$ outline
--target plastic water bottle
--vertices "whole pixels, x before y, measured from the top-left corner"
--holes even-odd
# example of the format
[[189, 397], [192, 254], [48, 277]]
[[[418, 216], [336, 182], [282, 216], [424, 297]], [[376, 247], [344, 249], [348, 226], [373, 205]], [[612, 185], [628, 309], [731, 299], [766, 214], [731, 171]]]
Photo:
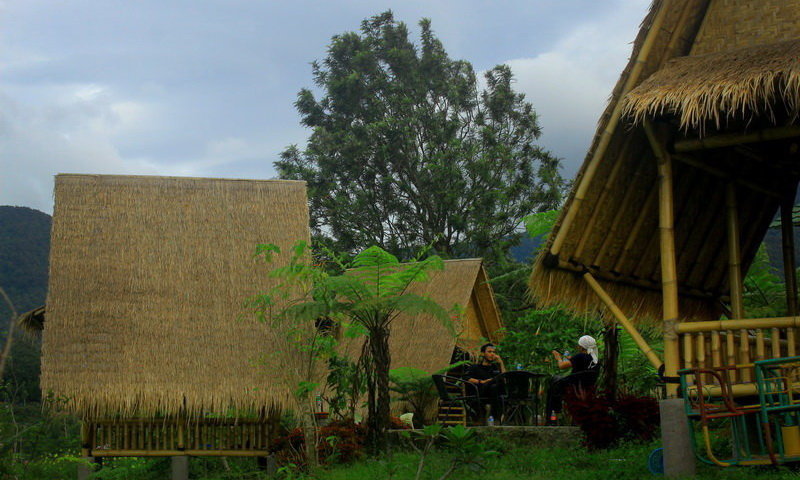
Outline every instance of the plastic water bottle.
[[487, 420], [487, 426], [492, 427], [494, 426], [494, 420], [493, 416], [489, 416]]

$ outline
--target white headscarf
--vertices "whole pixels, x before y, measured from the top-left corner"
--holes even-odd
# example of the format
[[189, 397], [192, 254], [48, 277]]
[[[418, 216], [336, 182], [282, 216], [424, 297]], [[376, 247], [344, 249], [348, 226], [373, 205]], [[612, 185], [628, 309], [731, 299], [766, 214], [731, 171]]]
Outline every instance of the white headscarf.
[[592, 337], [588, 335], [585, 335], [579, 338], [578, 343], [581, 347], [583, 347], [592, 358], [592, 362], [590, 366], [595, 366], [598, 362], [598, 349], [596, 344], [596, 340]]

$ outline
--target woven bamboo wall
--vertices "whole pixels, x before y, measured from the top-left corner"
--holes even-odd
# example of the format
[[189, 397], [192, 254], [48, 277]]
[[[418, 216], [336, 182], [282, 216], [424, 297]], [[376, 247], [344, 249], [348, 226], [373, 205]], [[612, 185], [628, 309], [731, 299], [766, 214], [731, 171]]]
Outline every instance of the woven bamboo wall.
[[800, 37], [800, 0], [712, 0], [690, 55], [701, 55], [794, 39]]

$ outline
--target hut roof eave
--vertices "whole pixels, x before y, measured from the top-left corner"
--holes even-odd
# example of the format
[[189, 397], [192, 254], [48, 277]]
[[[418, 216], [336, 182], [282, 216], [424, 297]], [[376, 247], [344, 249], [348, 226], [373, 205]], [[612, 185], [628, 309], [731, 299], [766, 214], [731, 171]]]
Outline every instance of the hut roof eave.
[[641, 123], [645, 118], [668, 114], [676, 115], [679, 119], [681, 128], [702, 130], [706, 124], [711, 123], [719, 130], [725, 119], [737, 116], [761, 116], [774, 117], [776, 108], [786, 108], [790, 117], [796, 118], [800, 107], [800, 58], [797, 54], [800, 49], [800, 39], [718, 53], [675, 58], [622, 98], [623, 112], [636, 123]]

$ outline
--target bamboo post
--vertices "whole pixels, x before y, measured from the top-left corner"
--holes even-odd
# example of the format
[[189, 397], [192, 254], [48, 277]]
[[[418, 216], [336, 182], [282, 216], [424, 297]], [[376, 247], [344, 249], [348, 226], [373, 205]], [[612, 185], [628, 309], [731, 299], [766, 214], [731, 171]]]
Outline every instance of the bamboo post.
[[771, 328], [771, 344], [772, 348], [771, 353], [772, 358], [781, 358], [780, 347], [780, 330], [777, 328]]
[[592, 179], [611, 140], [622, 113], [622, 97], [630, 91], [637, 83], [650, 52], [661, 30], [661, 26], [666, 15], [668, 8], [660, 8], [654, 19], [623, 87], [611, 112], [608, 120], [590, 160], [580, 179], [573, 198], [571, 207], [566, 212], [550, 249], [551, 255], [558, 255], [573, 222], [576, 214], [587, 192]]
[[765, 341], [764, 332], [761, 328], [756, 331], [756, 360], [765, 360]]
[[[727, 365], [732, 366], [736, 365], [735, 341], [735, 337], [732, 330], [726, 330], [726, 355]], [[738, 378], [737, 371], [735, 370], [730, 373], [730, 378], [733, 383]]]
[[[740, 233], [738, 214], [738, 209], [735, 184], [729, 182], [726, 187], [727, 235], [730, 292], [731, 302], [731, 311], [734, 319], [739, 320], [744, 318], [743, 299], [743, 282], [741, 268]], [[740, 364], [751, 364], [749, 337], [748, 329], [739, 330]], [[753, 381], [750, 368], [741, 368], [741, 379], [745, 382]]]
[[[787, 306], [787, 312], [789, 316], [798, 316], [798, 304], [797, 285], [795, 273], [796, 269], [795, 261], [794, 242], [794, 233], [792, 213], [794, 202], [795, 192], [791, 191], [791, 196], [787, 195], [782, 202], [780, 207], [781, 217], [781, 228], [783, 259]], [[792, 328], [787, 329], [788, 356], [796, 356], [796, 330]]]
[[712, 363], [712, 367], [721, 367], [722, 365], [721, 345], [720, 332], [718, 331], [711, 331], [711, 347]]
[[[643, 126], [658, 163], [659, 189], [659, 228], [662, 280], [665, 378], [672, 379], [677, 378], [677, 372], [680, 367], [680, 358], [678, 338], [675, 328], [679, 318], [679, 308], [674, 229], [674, 203], [673, 199], [674, 183], [671, 158], [658, 139], [650, 121], [646, 119]], [[667, 396], [676, 397], [678, 384], [670, 382], [667, 386]]]
[[656, 370], [660, 369], [663, 364], [661, 360], [644, 339], [635, 327], [602, 287], [588, 271], [583, 277], [592, 289], [606, 306], [620, 325], [626, 330], [640, 349]]

